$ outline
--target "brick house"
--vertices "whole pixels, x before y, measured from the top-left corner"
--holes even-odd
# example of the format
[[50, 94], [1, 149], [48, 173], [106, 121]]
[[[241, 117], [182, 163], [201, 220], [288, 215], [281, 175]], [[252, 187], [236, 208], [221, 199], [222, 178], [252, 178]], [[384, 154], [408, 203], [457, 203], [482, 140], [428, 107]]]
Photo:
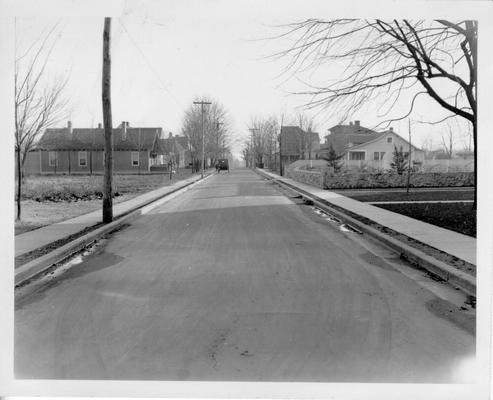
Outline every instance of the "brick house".
[[[104, 170], [103, 162], [104, 158], [104, 130], [100, 124], [95, 128], [73, 128], [70, 120], [65, 128], [51, 128], [46, 130], [32, 151], [27, 154], [25, 174], [102, 174]], [[157, 139], [162, 135], [162, 128], [130, 127], [128, 122], [122, 122], [119, 127], [113, 129], [113, 172], [118, 173], [130, 174], [137, 173], [149, 173], [151, 165], [158, 156]]]
[[306, 132], [297, 126], [282, 126], [281, 129], [280, 136], [282, 160], [283, 164], [288, 164], [300, 159], [313, 159], [320, 148], [320, 139], [318, 133], [310, 131]]

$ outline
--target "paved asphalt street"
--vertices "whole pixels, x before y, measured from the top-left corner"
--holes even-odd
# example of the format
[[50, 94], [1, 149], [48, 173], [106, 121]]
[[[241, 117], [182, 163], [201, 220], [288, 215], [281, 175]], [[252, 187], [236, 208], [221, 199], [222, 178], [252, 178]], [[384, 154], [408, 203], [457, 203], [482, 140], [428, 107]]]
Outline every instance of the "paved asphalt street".
[[326, 221], [309, 206], [281, 192], [250, 170], [233, 170], [214, 176], [180, 196], [156, 208], [113, 235], [79, 264], [17, 301], [15, 319], [15, 370], [17, 378], [168, 380], [423, 382], [445, 382], [461, 380], [460, 369], [475, 353], [475, 336], [432, 310], [449, 307], [426, 288], [426, 278], [414, 279], [392, 266], [399, 264], [398, 256], [380, 249], [376, 255], [358, 234], [341, 231], [338, 225]]

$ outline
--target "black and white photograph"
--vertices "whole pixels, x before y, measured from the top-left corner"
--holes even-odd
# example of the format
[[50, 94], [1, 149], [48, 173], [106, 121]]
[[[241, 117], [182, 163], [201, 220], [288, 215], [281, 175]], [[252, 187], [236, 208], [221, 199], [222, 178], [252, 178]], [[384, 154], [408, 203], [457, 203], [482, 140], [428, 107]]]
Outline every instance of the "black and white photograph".
[[154, 0], [1, 2], [1, 105], [4, 137], [2, 231], [2, 306], [7, 324], [2, 336], [1, 396], [67, 396], [385, 399], [489, 399], [490, 393], [491, 351], [492, 202], [491, 179], [493, 56], [493, 4], [488, 1], [378, 1]]

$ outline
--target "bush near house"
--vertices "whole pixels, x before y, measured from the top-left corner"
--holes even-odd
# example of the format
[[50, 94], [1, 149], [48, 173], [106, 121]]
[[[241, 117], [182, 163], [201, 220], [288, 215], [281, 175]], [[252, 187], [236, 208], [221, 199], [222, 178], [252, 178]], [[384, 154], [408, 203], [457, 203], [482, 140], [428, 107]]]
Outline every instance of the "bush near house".
[[[407, 183], [407, 174], [400, 175], [396, 173], [388, 172], [365, 173], [353, 171], [344, 171], [339, 173], [326, 172], [324, 176], [324, 189], [331, 189], [381, 188], [395, 188], [406, 187]], [[424, 173], [414, 172], [411, 176], [410, 187], [469, 187], [474, 186], [474, 173], [470, 172], [429, 173]]]

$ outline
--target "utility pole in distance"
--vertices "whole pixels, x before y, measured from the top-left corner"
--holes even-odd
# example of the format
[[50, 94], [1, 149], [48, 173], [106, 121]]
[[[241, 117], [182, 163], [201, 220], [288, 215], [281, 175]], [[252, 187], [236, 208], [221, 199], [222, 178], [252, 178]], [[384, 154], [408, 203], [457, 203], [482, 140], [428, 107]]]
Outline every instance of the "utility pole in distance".
[[284, 117], [284, 113], [281, 114], [281, 119], [279, 135], [279, 146], [280, 170], [280, 176], [283, 176], [283, 172], [282, 153], [282, 130]]
[[111, 72], [110, 41], [111, 18], [107, 17], [104, 20], [103, 45], [103, 58], [102, 81], [102, 101], [104, 128], [104, 176], [103, 199], [103, 222], [106, 223], [113, 221], [112, 198], [112, 166], [113, 162], [112, 157], [112, 126], [111, 103]]
[[[217, 132], [216, 141], [216, 163], [218, 159], [219, 149], [219, 141], [220, 129], [220, 125], [222, 125], [225, 123], [218, 121], [220, 120], [216, 119], [215, 124]], [[223, 155], [223, 151], [221, 151], [221, 156]], [[223, 158], [222, 156], [221, 158]]]
[[252, 150], [252, 161], [251, 166], [253, 170], [255, 167], [255, 141], [254, 143], [255, 135], [255, 131], [257, 131], [260, 129], [256, 128], [250, 128], [249, 130], [251, 131], [252, 135], [251, 134]]
[[202, 144], [201, 155], [202, 153], [201, 162], [201, 176], [203, 179], [204, 175], [204, 161], [205, 163], [204, 154], [204, 105], [210, 105], [211, 103], [212, 102], [198, 101], [197, 102], [193, 102], [193, 104], [200, 104], [201, 106], [201, 115], [202, 135]]

